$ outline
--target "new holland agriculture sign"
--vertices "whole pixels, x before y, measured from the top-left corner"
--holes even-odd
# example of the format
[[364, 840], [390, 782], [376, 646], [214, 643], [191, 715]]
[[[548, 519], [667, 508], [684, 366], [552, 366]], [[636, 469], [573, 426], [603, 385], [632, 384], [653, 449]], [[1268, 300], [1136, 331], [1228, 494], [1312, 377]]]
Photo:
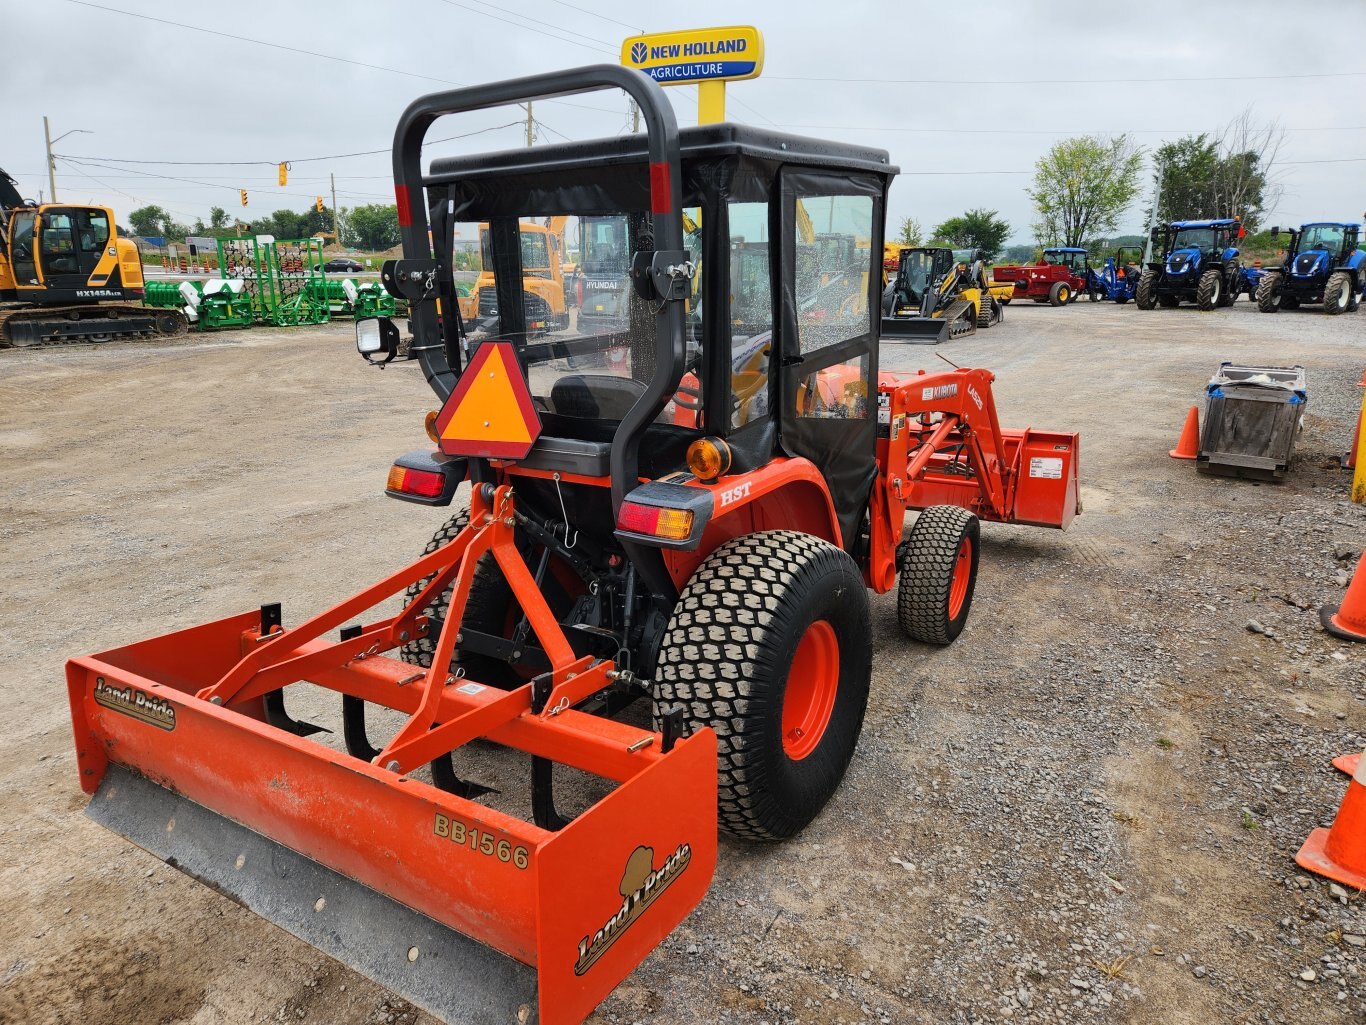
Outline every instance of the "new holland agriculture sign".
[[759, 30], [750, 26], [733, 26], [637, 36], [626, 39], [622, 44], [621, 64], [642, 71], [662, 84], [758, 78], [763, 66], [763, 40]]

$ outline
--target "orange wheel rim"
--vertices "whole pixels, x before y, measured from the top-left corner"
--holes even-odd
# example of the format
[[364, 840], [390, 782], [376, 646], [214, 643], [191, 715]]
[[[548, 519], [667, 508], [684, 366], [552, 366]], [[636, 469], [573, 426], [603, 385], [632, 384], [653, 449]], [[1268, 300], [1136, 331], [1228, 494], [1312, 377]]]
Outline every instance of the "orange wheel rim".
[[812, 753], [819, 744], [829, 723], [838, 688], [839, 668], [839, 645], [833, 626], [826, 620], [817, 620], [808, 627], [797, 646], [789, 673], [782, 708], [782, 737], [784, 752], [794, 761], [803, 759]]
[[955, 559], [949, 594], [948, 610], [950, 620], [957, 619], [965, 602], [971, 577], [973, 548], [971, 539], [965, 536], [960, 545]]

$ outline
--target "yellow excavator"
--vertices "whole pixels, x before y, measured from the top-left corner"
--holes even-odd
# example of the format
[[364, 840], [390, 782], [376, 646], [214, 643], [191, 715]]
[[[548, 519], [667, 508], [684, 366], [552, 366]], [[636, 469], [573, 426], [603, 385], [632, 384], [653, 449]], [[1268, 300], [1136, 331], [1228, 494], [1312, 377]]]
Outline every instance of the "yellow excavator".
[[881, 337], [887, 340], [934, 344], [989, 328], [1003, 319], [1005, 306], [1013, 289], [1013, 282], [998, 284], [992, 280], [986, 268], [985, 254], [980, 250], [953, 250], [942, 247], [909, 247], [901, 249], [896, 276], [884, 291]]
[[[524, 301], [526, 308], [526, 326], [528, 334], [537, 336], [567, 328], [570, 324], [564, 269], [564, 232], [568, 217], [551, 217], [540, 223], [527, 219], [519, 222]], [[483, 222], [480, 227], [482, 270], [468, 296], [459, 300], [461, 317], [468, 324], [475, 324], [484, 319], [494, 320], [498, 315], [494, 272], [489, 261], [489, 225]]]
[[0, 169], [0, 348], [179, 336], [188, 333], [188, 318], [178, 309], [150, 309], [140, 304], [145, 292], [141, 258], [133, 241], [118, 236], [114, 213], [109, 207], [60, 203], [38, 204], [22, 198], [13, 179]]

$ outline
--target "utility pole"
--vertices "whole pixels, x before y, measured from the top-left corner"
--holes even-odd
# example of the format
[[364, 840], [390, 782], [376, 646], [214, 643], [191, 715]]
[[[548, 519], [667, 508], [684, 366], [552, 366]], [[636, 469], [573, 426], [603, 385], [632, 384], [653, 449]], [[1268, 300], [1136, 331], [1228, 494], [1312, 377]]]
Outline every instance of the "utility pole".
[[335, 174], [330, 172], [332, 205], [334, 244], [340, 246], [339, 221], [339, 217], [337, 205], [335, 185]]
[[1157, 186], [1147, 229], [1147, 240], [1146, 240], [1143, 260], [1145, 264], [1150, 263], [1152, 258], [1152, 238], [1161, 198], [1163, 175], [1163, 167], [1159, 163], [1158, 168]]
[[47, 163], [51, 196], [51, 201], [56, 203], [55, 174], [55, 161], [53, 157], [50, 130], [48, 117], [44, 114], [43, 118]]
[[526, 127], [526, 141], [528, 148], [532, 147], [534, 140], [534, 127], [532, 102], [528, 101], [526, 108], [527, 112]]
[[632, 121], [632, 130], [633, 134], [638, 134], [640, 129], [640, 110], [633, 98], [630, 102], [630, 106]]

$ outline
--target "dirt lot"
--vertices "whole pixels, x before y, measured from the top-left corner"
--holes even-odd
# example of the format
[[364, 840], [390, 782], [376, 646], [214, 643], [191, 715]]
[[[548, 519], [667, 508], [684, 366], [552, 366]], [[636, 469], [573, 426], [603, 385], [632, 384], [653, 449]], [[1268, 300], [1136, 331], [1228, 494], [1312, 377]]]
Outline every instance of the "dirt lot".
[[[1366, 649], [1334, 641], [1317, 629], [1317, 605], [1342, 595], [1342, 573], [1366, 544], [1366, 508], [1349, 505], [1335, 458], [1349, 440], [1366, 353], [1366, 315], [1330, 319], [1314, 311], [1262, 316], [1245, 303], [1215, 314], [1082, 304], [1066, 309], [1011, 306], [1006, 324], [940, 350], [955, 362], [993, 367], [1005, 423], [1081, 431], [1084, 514], [1066, 534], [986, 525], [973, 618], [959, 642], [942, 651], [907, 643], [896, 627], [893, 595], [876, 599], [873, 699], [859, 752], [838, 797], [798, 840], [774, 848], [725, 843], [709, 898], [601, 1008], [594, 1022], [877, 1023], [1329, 1023], [1366, 1021], [1366, 902], [1297, 871], [1291, 857], [1312, 826], [1330, 821], [1345, 787], [1328, 760], [1366, 744]], [[7, 769], [0, 797], [0, 1021], [98, 1024], [286, 1021], [317, 1025], [431, 1021], [405, 1003], [82, 818], [63, 685], [62, 660], [281, 599], [295, 621], [413, 557], [444, 514], [389, 502], [379, 493], [391, 456], [422, 443], [421, 417], [432, 399], [415, 368], [364, 369], [342, 325], [325, 329], [212, 335], [179, 344], [0, 353], [0, 551], [5, 599], [0, 608], [0, 758]], [[1306, 365], [1311, 398], [1293, 479], [1280, 487], [1207, 478], [1167, 456], [1187, 409], [1220, 359]], [[931, 350], [897, 346], [882, 361], [895, 369], [939, 364]]]

